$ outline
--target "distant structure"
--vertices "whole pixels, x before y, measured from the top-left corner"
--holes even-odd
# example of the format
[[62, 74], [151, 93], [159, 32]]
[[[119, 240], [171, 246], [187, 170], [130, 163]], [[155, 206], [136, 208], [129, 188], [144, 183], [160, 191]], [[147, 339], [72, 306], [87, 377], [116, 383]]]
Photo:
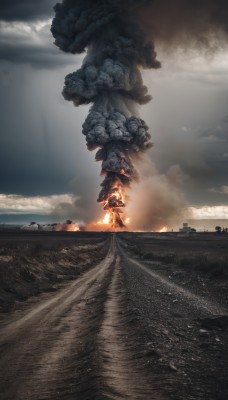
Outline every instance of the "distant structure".
[[32, 231], [38, 231], [40, 229], [40, 225], [35, 222], [31, 222], [29, 225], [25, 225], [20, 228], [21, 230]]
[[179, 228], [179, 232], [184, 233], [188, 233], [197, 231], [195, 229], [188, 226], [188, 223], [183, 223], [183, 227], [181, 228]]
[[70, 220], [68, 220], [64, 223], [57, 223], [42, 225], [35, 222], [31, 222], [30, 224], [22, 226], [20, 229], [22, 230], [31, 231], [64, 231], [75, 232], [81, 230], [83, 230], [83, 226], [79, 226], [75, 224]]

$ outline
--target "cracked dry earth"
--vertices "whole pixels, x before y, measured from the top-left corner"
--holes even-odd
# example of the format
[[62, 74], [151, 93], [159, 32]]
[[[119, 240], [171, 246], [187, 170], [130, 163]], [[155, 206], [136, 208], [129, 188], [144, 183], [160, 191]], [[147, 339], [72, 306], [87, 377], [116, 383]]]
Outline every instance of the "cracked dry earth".
[[138, 399], [146, 400], [175, 399], [191, 399], [224, 400], [228, 398], [227, 377], [227, 309], [209, 299], [171, 282], [140, 260], [133, 257], [125, 248], [123, 239], [113, 233], [107, 242], [110, 249], [103, 260], [54, 293], [37, 297], [36, 301], [10, 313], [3, 319], [0, 335], [0, 400], [63, 399], [67, 400]]

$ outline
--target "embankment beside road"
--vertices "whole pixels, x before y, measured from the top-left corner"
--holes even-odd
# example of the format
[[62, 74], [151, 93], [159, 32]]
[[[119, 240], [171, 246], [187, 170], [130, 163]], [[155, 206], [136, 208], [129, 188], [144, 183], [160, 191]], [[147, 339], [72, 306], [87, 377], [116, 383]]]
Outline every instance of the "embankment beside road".
[[8, 312], [15, 306], [16, 301], [24, 301], [33, 296], [43, 292], [56, 291], [63, 282], [75, 279], [83, 272], [87, 270], [99, 262], [106, 254], [108, 247], [105, 243], [109, 240], [107, 236], [103, 234], [91, 236], [90, 240], [77, 239], [76, 233], [75, 237], [64, 235], [64, 241], [59, 236], [58, 240], [54, 240], [46, 235], [38, 240], [32, 236], [23, 241], [18, 234], [18, 239], [7, 237], [7, 241], [0, 239], [0, 312]]

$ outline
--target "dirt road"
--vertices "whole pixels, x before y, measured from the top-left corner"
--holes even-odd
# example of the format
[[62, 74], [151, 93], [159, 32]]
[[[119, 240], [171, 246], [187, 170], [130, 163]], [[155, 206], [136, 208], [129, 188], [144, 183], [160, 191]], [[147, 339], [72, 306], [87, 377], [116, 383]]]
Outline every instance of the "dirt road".
[[228, 394], [226, 379], [227, 363], [227, 341], [226, 320], [227, 310], [208, 299], [195, 294], [161, 276], [141, 261], [133, 258], [125, 250], [124, 243], [115, 235], [111, 236], [109, 253], [103, 261], [71, 282], [57, 292], [41, 295], [38, 299], [20, 310], [14, 311], [3, 319], [0, 335], [0, 400], [53, 399], [79, 400], [126, 399], [188, 399], [226, 400]]

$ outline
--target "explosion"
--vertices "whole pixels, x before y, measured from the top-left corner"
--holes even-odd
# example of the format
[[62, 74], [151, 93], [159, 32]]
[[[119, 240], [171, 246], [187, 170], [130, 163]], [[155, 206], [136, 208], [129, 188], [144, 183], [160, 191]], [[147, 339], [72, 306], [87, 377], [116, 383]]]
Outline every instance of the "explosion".
[[113, 228], [122, 228], [126, 227], [120, 215], [122, 211], [121, 210], [122, 207], [125, 207], [124, 197], [122, 191], [121, 187], [115, 186], [110, 192], [106, 199], [100, 202], [104, 203], [103, 204], [103, 209], [108, 212], [107, 213], [105, 217], [109, 222], [110, 226]]
[[87, 50], [86, 56], [80, 69], [66, 76], [63, 94], [65, 99], [73, 102], [75, 106], [93, 103], [85, 122], [82, 131], [86, 138], [88, 150], [98, 149], [95, 159], [102, 162], [101, 174], [104, 178], [97, 201], [103, 205], [103, 209], [109, 217], [104, 216], [113, 229], [124, 228], [125, 224], [122, 216], [122, 210], [125, 206], [124, 194], [132, 182], [137, 180], [138, 175], [134, 165], [135, 160], [145, 151], [151, 147], [150, 136], [146, 123], [137, 116], [137, 105], [146, 103], [151, 100], [146, 88], [143, 84], [140, 69], [145, 68], [159, 68], [160, 64], [157, 60], [153, 45], [147, 41], [145, 35], [138, 22], [129, 16], [127, 11], [129, 4], [124, 8], [122, 2], [105, 0], [65, 0], [54, 7], [56, 15], [53, 21], [51, 30], [57, 46], [65, 52], [80, 53]]
[[102, 204], [103, 202], [103, 208], [106, 212], [104, 218], [100, 221], [98, 221], [97, 225], [100, 226], [109, 226], [107, 227], [113, 230], [117, 230], [123, 228], [127, 227], [126, 226], [125, 224], [129, 222], [129, 218], [125, 218], [125, 222], [121, 216], [122, 212], [122, 208], [125, 207], [125, 197], [123, 193], [123, 188], [122, 190], [121, 186], [116, 186], [111, 190], [109, 194], [105, 200], [101, 201]]
[[87, 51], [81, 69], [66, 75], [63, 95], [66, 100], [73, 102], [76, 107], [85, 104], [92, 104], [83, 126], [82, 132], [86, 138], [87, 146], [90, 151], [97, 149], [95, 159], [101, 162], [101, 174], [104, 178], [97, 201], [102, 204], [112, 228], [123, 228], [125, 224], [121, 214], [125, 204], [122, 193], [126, 193], [132, 182], [136, 181], [138, 176], [135, 166], [135, 160], [140, 159], [140, 155], [152, 146], [151, 139], [146, 123], [137, 114], [137, 107], [150, 101], [151, 97], [147, 91], [147, 87], [143, 85], [141, 70], [147, 68], [160, 68], [160, 63], [156, 58], [156, 54], [152, 41], [156, 41], [169, 49], [180, 46], [186, 48], [192, 45], [200, 50], [203, 46], [211, 51], [227, 41], [227, 21], [228, 11], [227, 2], [223, 0], [202, 0], [198, 1], [186, 0], [123, 0], [64, 0], [53, 8], [56, 14], [53, 20], [51, 30], [55, 39], [55, 43], [62, 51], [77, 54]]

